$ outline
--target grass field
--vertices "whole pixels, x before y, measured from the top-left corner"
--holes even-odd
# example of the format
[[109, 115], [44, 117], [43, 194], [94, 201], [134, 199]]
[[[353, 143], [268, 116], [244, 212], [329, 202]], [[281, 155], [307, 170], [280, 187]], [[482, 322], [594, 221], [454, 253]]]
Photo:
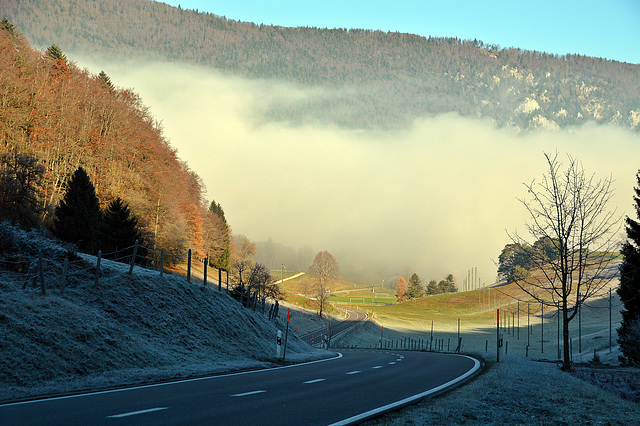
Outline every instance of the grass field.
[[[394, 290], [359, 286], [344, 280], [333, 285], [330, 289], [329, 303], [338, 306], [349, 306], [367, 311], [379, 328], [371, 333], [359, 336], [357, 341], [344, 340], [343, 344], [364, 347], [379, 345], [380, 327], [384, 327], [384, 339], [391, 345], [397, 345], [410, 339], [426, 344], [432, 337], [446, 348], [454, 348], [460, 335], [463, 350], [479, 352], [495, 350], [498, 331], [496, 321], [497, 313], [500, 309], [500, 332], [504, 340], [504, 350], [512, 354], [552, 360], [558, 359], [563, 344], [557, 340], [562, 331], [562, 323], [559, 328], [557, 311], [548, 307], [543, 307], [514, 284], [504, 285], [472, 291], [435, 295], [397, 303]], [[606, 351], [610, 342], [616, 344], [616, 331], [621, 319], [620, 310], [621, 304], [615, 292], [618, 282], [614, 279], [609, 285], [612, 289], [611, 328], [609, 324], [609, 304], [608, 293], [604, 293], [602, 298], [590, 300], [583, 308], [581, 316], [574, 319], [570, 325], [570, 349], [576, 361], [585, 361], [593, 358], [593, 350]], [[317, 311], [317, 302], [305, 296], [312, 288], [311, 277], [304, 275], [283, 283], [286, 294], [286, 300], [304, 308]], [[329, 314], [338, 315], [336, 309], [329, 309]]]
[[[503, 349], [512, 354], [554, 360], [559, 358], [558, 349], [562, 350], [562, 342], [558, 343], [559, 331], [561, 339], [562, 323], [558, 329], [558, 312], [533, 301], [514, 284], [481, 290], [431, 296], [391, 305], [372, 304], [370, 298], [355, 300], [358, 293], [354, 293], [330, 299], [344, 303], [352, 299], [350, 305], [368, 311], [376, 323], [384, 329], [384, 338], [388, 345], [399, 345], [411, 339], [423, 344], [433, 339], [452, 349], [457, 345], [458, 333], [462, 338], [463, 351], [495, 351], [498, 330], [496, 322], [497, 311], [500, 310], [500, 331], [505, 343]], [[609, 303], [608, 292], [602, 298], [590, 300], [583, 308], [581, 317], [576, 317], [570, 324], [570, 348], [575, 361], [586, 361], [593, 358], [593, 349], [601, 351], [609, 346], [610, 334], [612, 345], [616, 344], [616, 331], [621, 319], [620, 310], [621, 304], [615, 293], [616, 279], [609, 284], [613, 289], [611, 303], [611, 328], [609, 324]], [[359, 336], [357, 342], [345, 340], [344, 344], [365, 347], [379, 345], [380, 330], [371, 332], [369, 337]]]

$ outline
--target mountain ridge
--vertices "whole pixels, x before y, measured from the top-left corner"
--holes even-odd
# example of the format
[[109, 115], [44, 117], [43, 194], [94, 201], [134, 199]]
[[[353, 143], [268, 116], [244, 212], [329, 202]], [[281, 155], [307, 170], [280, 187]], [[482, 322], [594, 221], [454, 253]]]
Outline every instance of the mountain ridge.
[[62, 0], [8, 0], [2, 11], [34, 45], [42, 47], [55, 42], [65, 51], [96, 57], [111, 57], [117, 60], [134, 56], [141, 59], [196, 64], [248, 78], [285, 80], [315, 87], [337, 88], [347, 93], [327, 100], [302, 101], [284, 105], [274, 105], [267, 118], [304, 124], [317, 117], [342, 126], [359, 128], [402, 127], [419, 117], [457, 111], [461, 116], [490, 118], [498, 125], [521, 129], [550, 128], [557, 129], [592, 121], [623, 126], [637, 131], [640, 127], [640, 65], [578, 55], [557, 55], [487, 44], [480, 41], [354, 29], [292, 28], [240, 22], [213, 14], [187, 10], [145, 0], [100, 0], [95, 2]]

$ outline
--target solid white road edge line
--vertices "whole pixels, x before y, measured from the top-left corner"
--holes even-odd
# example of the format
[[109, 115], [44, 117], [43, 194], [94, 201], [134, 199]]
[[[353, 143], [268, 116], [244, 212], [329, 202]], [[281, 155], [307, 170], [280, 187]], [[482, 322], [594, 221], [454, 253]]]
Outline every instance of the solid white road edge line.
[[230, 396], [236, 397], [240, 397], [252, 395], [257, 394], [264, 393], [267, 391], [265, 390], [259, 390], [255, 391], [247, 392], [244, 393], [234, 394]]
[[411, 396], [401, 400], [360, 414], [334, 423], [328, 426], [340, 426], [355, 423], [371, 416], [406, 404], [420, 399], [437, 392], [463, 380], [476, 372], [480, 367], [480, 362], [474, 358], [464, 355], [456, 355], [458, 356], [462, 356], [470, 359], [474, 361], [474, 367], [464, 374], [459, 377], [425, 392]]
[[176, 384], [215, 379], [221, 377], [225, 377], [259, 373], [270, 371], [297, 367], [298, 366], [306, 365], [335, 360], [342, 358], [342, 353], [337, 352], [335, 357], [295, 364], [284, 366], [257, 370], [209, 376], [182, 380], [130, 387], [78, 394], [47, 398], [16, 402], [12, 403], [0, 404], [0, 407], [14, 406], [19, 405], [38, 403], [67, 399], [84, 397], [98, 395], [142, 389], [165, 386]]
[[125, 413], [115, 415], [107, 416], [107, 418], [120, 418], [137, 415], [144, 414], [152, 412], [160, 411], [168, 409], [168, 407], [157, 407], [155, 408], [154, 408]]

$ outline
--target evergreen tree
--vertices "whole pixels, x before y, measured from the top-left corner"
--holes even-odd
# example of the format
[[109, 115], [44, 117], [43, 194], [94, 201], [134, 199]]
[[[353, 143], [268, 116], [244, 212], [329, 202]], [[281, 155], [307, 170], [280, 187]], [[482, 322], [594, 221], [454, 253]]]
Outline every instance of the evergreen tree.
[[224, 238], [222, 242], [222, 251], [218, 257], [210, 263], [214, 266], [225, 270], [229, 270], [231, 254], [230, 230], [221, 204], [215, 202], [213, 199], [210, 204], [209, 211], [218, 216], [222, 222], [224, 227], [223, 232]]
[[438, 294], [439, 291], [437, 281], [432, 279], [432, 280], [429, 281], [426, 292], [428, 295], [433, 295]]
[[70, 179], [64, 198], [56, 208], [53, 229], [54, 235], [63, 240], [77, 244], [79, 250], [94, 253], [100, 249], [99, 245], [103, 241], [102, 232], [104, 224], [103, 217], [95, 191], [94, 187], [84, 169], [80, 166]]
[[[626, 217], [626, 232], [628, 240], [623, 245], [621, 252], [623, 259], [619, 269], [620, 273], [620, 285], [617, 291], [624, 305], [621, 326], [618, 330], [618, 341], [623, 355], [622, 359], [626, 363], [632, 365], [640, 365], [640, 342], [638, 333], [640, 326], [640, 222]], [[636, 215], [640, 220], [640, 170], [637, 175], [637, 186], [634, 190], [635, 194], [634, 199]]]
[[221, 204], [215, 202], [215, 200], [212, 200], [209, 209], [210, 211], [220, 217], [225, 224], [227, 224], [223, 208], [222, 208]]
[[18, 34], [16, 30], [14, 25], [5, 17], [4, 16], [0, 22], [0, 28], [6, 31], [13, 36], [15, 36]]
[[424, 290], [421, 284], [421, 280], [417, 273], [413, 273], [409, 280], [409, 287], [406, 294], [408, 298], [418, 298], [424, 296]]
[[98, 76], [98, 78], [101, 83], [104, 87], [110, 91], [114, 91], [114, 87], [109, 76], [102, 70], [101, 71]]
[[104, 214], [104, 240], [101, 249], [105, 252], [112, 252], [133, 246], [136, 240], [142, 243], [142, 235], [138, 227], [138, 219], [132, 213], [129, 208], [128, 204], [118, 197], [109, 204]]
[[454, 293], [457, 292], [457, 288], [455, 284], [455, 279], [453, 275], [452, 274], [448, 274], [445, 279], [449, 286], [448, 292], [450, 293]]
[[62, 59], [66, 59], [66, 58], [62, 51], [57, 45], [53, 44], [52, 45], [48, 47], [45, 54], [49, 59], [58, 60]]

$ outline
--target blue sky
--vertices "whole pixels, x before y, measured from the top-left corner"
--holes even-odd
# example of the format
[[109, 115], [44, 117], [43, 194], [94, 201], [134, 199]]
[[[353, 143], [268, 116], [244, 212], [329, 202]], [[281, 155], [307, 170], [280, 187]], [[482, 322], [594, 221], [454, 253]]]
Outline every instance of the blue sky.
[[428, 36], [440, 36], [482, 40], [486, 43], [561, 54], [574, 53], [640, 64], [640, 0], [541, 0], [531, 1], [509, 0], [473, 1], [451, 0], [295, 0], [165, 0], [164, 3], [188, 9], [196, 9], [237, 20], [285, 26], [310, 26], [324, 28], [358, 28], [405, 32]]

